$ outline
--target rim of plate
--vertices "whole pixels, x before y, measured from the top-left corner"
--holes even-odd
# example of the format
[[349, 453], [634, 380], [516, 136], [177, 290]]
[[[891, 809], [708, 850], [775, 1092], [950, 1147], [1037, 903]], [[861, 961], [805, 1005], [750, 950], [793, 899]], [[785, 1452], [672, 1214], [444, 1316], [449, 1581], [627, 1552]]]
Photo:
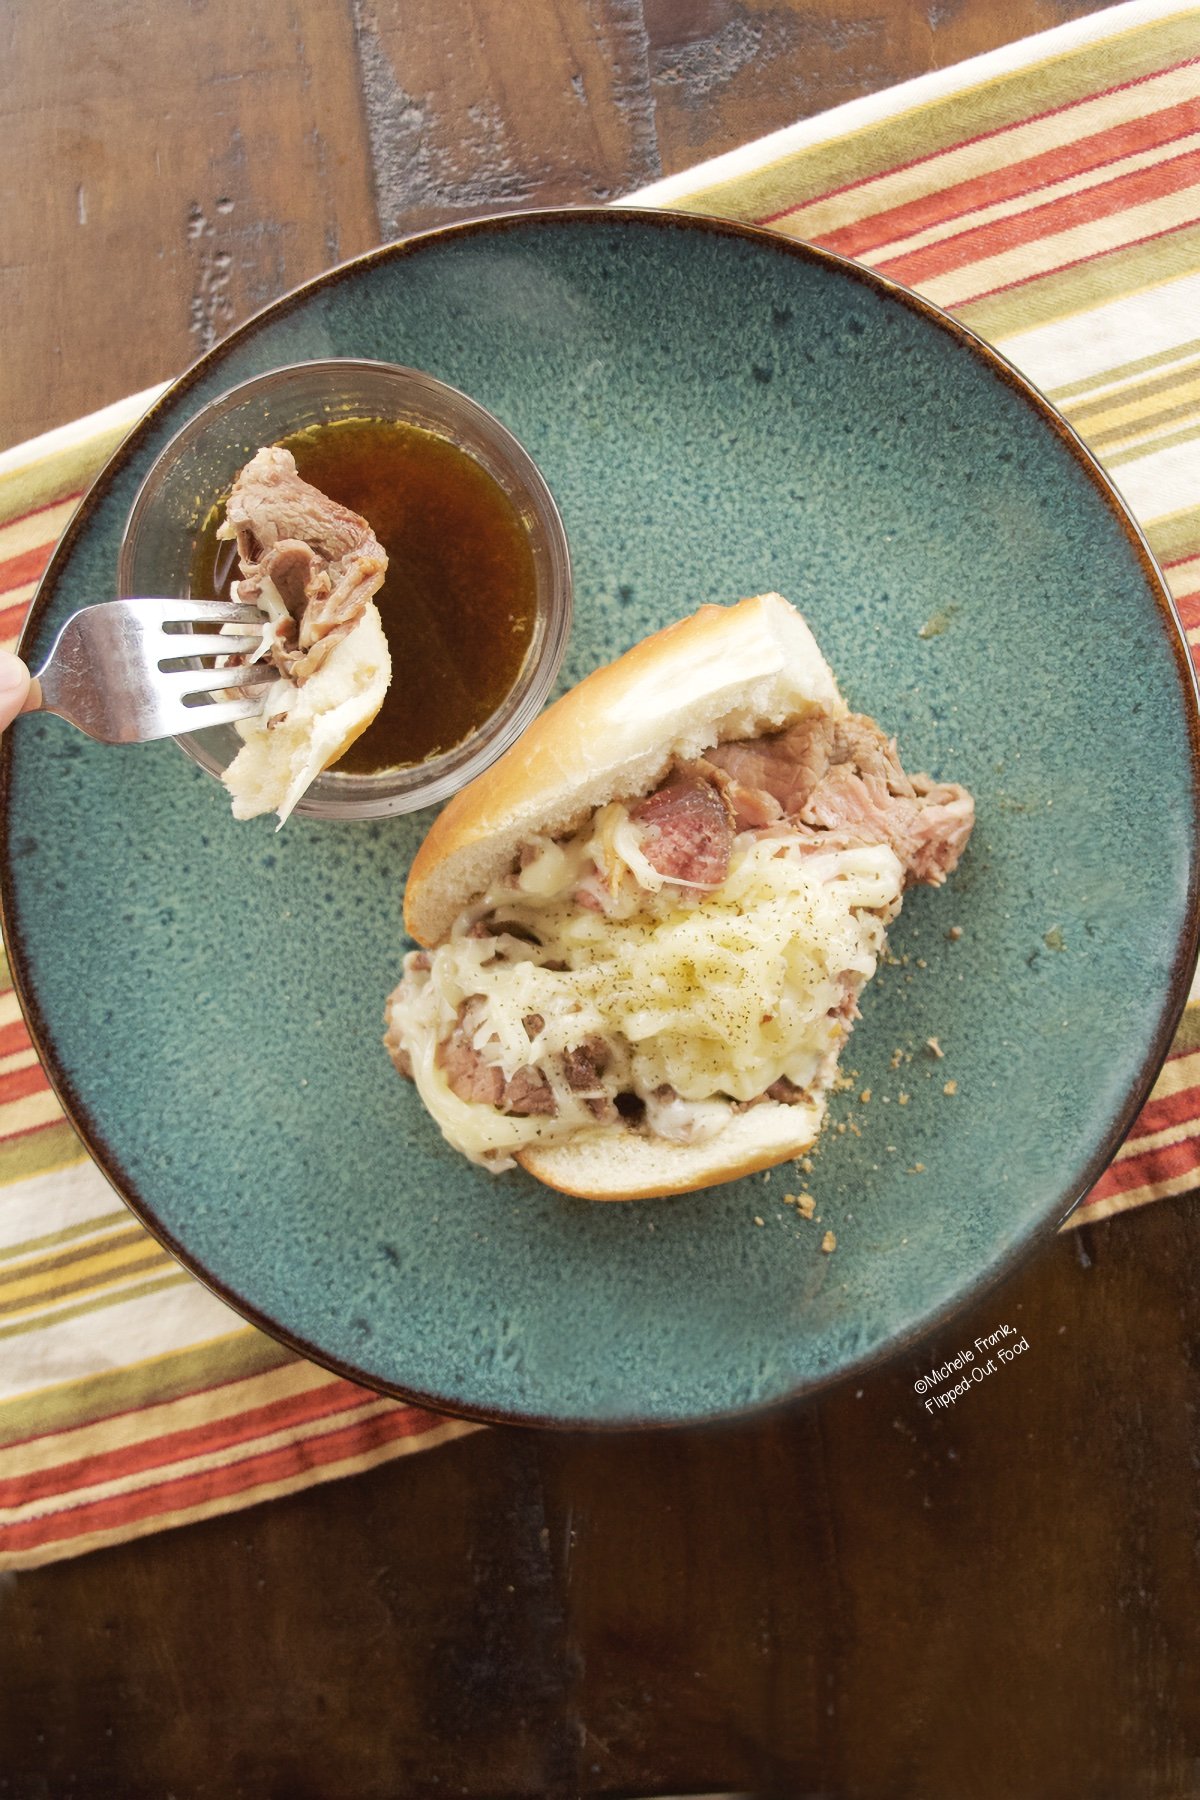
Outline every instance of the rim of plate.
[[[66, 559], [114, 476], [125, 466], [161, 415], [236, 346], [316, 293], [380, 264], [398, 262], [438, 242], [535, 226], [628, 225], [668, 231], [711, 233], [749, 242], [762, 249], [836, 270], [919, 314], [977, 357], [1026, 400], [1072, 453], [1124, 530], [1138, 558], [1174, 660], [1188, 726], [1193, 802], [1186, 927], [1177, 945], [1155, 1030], [1132, 1083], [1084, 1168], [1057, 1192], [1053, 1203], [1013, 1238], [1004, 1251], [950, 1299], [885, 1341], [780, 1395], [753, 1404], [674, 1418], [559, 1416], [490, 1408], [450, 1395], [404, 1387], [333, 1355], [273, 1318], [207, 1268], [163, 1225], [133, 1185], [61, 1066], [26, 963], [13, 915], [13, 882], [6, 830], [0, 837], [0, 924], [15, 991], [52, 1090], [88, 1152], [134, 1215], [186, 1270], [241, 1316], [292, 1350], [348, 1380], [410, 1405], [483, 1423], [593, 1432], [668, 1430], [767, 1418], [902, 1355], [994, 1288], [1071, 1214], [1108, 1165], [1154, 1085], [1183, 1012], [1200, 948], [1200, 684], [1169, 586], [1139, 523], [1093, 451], [1033, 382], [993, 345], [920, 294], [834, 251], [760, 227], [710, 214], [626, 205], [518, 209], [433, 228], [375, 248], [301, 283], [256, 312], [172, 381], [112, 453], [89, 486], [38, 583], [16, 649], [24, 655]], [[0, 736], [0, 815], [7, 818], [12, 768], [11, 735]]]

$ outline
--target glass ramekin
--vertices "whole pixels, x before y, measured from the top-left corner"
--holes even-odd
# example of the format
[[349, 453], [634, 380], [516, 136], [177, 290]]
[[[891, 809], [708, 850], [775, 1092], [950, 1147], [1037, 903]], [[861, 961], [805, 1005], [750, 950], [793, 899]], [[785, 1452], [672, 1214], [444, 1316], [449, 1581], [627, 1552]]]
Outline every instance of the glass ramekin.
[[[567, 538], [551, 492], [526, 450], [498, 420], [467, 396], [428, 374], [396, 365], [355, 359], [332, 359], [284, 367], [249, 380], [204, 407], [173, 437], [151, 467], [135, 499], [120, 548], [117, 574], [119, 596], [188, 596], [197, 537], [212, 507], [224, 499], [240, 469], [258, 449], [320, 422], [348, 419], [389, 419], [418, 426], [449, 440], [483, 466], [509, 498], [528, 534], [535, 567], [535, 619], [531, 642], [516, 681], [493, 714], [461, 743], [419, 764], [362, 775], [328, 771], [317, 778], [294, 810], [297, 815], [343, 819], [378, 818], [439, 803], [476, 776], [505, 750], [538, 713], [556, 677], [567, 643], [572, 613], [572, 580]], [[242, 744], [233, 726], [220, 726], [178, 737], [177, 743], [194, 761], [218, 778]], [[394, 682], [407, 678], [403, 643], [392, 643]]]

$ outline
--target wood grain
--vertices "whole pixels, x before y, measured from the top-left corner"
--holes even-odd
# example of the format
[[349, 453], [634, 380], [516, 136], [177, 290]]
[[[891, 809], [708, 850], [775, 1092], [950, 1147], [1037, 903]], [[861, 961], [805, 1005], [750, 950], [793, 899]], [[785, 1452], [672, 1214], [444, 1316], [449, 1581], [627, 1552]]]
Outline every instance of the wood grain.
[[[0, 1798], [282, 1800], [650, 1794], [715, 1789], [834, 1800], [1177, 1800], [1200, 1794], [1200, 1703], [1196, 1675], [1200, 1205], [1182, 1198], [1059, 1240], [934, 1342], [815, 1405], [735, 1430], [596, 1440], [497, 1431], [259, 1509], [0, 1581]], [[0, 146], [4, 154], [0, 440], [14, 441], [172, 372], [276, 292], [385, 236], [505, 206], [605, 199], [811, 112], [1092, 9], [1085, 0], [527, 0], [276, 0], [254, 9], [223, 0], [62, 0], [53, 8], [18, 0], [0, 13]], [[945, 1413], [928, 1413], [912, 1384], [930, 1365], [1004, 1321], [1023, 1331], [1030, 1349]]]
[[646, 40], [638, 0], [550, 0], [518, 10], [500, 0], [449, 0], [415, 7], [407, 0], [361, 0], [356, 11], [365, 99], [382, 227], [385, 237], [510, 207], [605, 202], [652, 180], [660, 173], [646, 56]]
[[878, 0], [805, 0], [534, 0], [517, 14], [510, 0], [280, 0], [252, 9], [230, 0], [178, 0], [149, 12], [135, 0], [65, 0], [53, 9], [25, 2], [0, 11], [0, 151], [7, 177], [0, 207], [0, 301], [6, 320], [6, 353], [0, 364], [0, 449], [177, 372], [249, 314], [299, 281], [382, 240], [450, 220], [517, 206], [602, 202], [818, 109], [1092, 9], [1089, 0]]
[[137, 0], [72, 0], [66, 5], [17, 4], [0, 11], [0, 158], [6, 174], [0, 233], [0, 308], [9, 324], [0, 372], [0, 445], [18, 441], [175, 373], [244, 318], [296, 282], [374, 243], [377, 234], [352, 29], [343, 7], [316, 0], [252, 7], [225, 0], [147, 8]]
[[[210, 1797], [569, 1796], [729, 1791], [878, 1800], [1159, 1800], [1195, 1794], [1200, 1715], [1195, 1666], [1197, 1268], [1200, 1208], [1184, 1199], [1056, 1241], [1030, 1266], [913, 1354], [803, 1409], [740, 1429], [614, 1438], [490, 1431], [355, 1480], [8, 1580], [0, 1595], [0, 1793]], [[1030, 1346], [946, 1412], [928, 1413], [912, 1383], [931, 1366], [1007, 1322]]]
[[845, 0], [806, 0], [803, 5], [780, 4], [778, 0], [644, 0], [647, 55], [657, 138], [665, 172], [672, 173], [715, 153], [904, 79], [953, 64], [1016, 39], [1099, 10], [1111, 0], [929, 0], [847, 5]]

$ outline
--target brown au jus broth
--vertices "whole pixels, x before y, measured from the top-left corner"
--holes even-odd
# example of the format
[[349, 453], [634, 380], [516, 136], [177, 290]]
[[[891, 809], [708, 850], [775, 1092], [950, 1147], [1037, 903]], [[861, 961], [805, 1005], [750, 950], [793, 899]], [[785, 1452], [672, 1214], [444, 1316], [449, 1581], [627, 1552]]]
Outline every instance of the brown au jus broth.
[[[379, 715], [335, 765], [344, 773], [371, 774], [428, 760], [464, 741], [492, 715], [519, 676], [533, 633], [536, 605], [535, 567], [529, 537], [513, 503], [486, 469], [448, 440], [404, 422], [377, 420], [332, 420], [282, 440], [303, 478], [368, 521], [389, 555], [388, 576], [376, 597], [393, 659], [393, 678]], [[213, 594], [219, 544], [215, 534], [224, 508], [206, 518], [192, 559], [192, 594]], [[236, 563], [216, 596], [226, 599]]]

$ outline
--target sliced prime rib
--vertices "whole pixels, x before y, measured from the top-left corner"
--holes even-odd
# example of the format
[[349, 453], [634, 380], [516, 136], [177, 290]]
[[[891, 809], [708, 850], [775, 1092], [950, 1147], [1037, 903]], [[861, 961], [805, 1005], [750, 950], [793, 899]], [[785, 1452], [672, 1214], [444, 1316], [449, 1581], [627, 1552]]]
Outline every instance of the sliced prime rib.
[[[721, 744], [694, 761], [678, 763], [654, 792], [637, 802], [629, 814], [641, 829], [642, 854], [665, 879], [715, 889], [727, 877], [735, 832], [749, 831], [801, 841], [801, 848], [832, 851], [869, 843], [888, 843], [904, 866], [909, 883], [940, 884], [956, 865], [974, 823], [974, 801], [963, 787], [904, 772], [894, 744], [867, 716], [818, 714], [770, 736]], [[438, 1047], [437, 1058], [453, 1091], [463, 1098], [522, 1115], [552, 1115], [557, 1111], [552, 1085], [537, 1063], [518, 1069], [511, 1078], [485, 1060], [472, 1041], [484, 1017], [482, 996], [462, 1004], [452, 1032]], [[623, 1094], [609, 1102], [601, 1078], [611, 1064], [612, 1047], [592, 1036], [560, 1057], [566, 1084], [597, 1117], [640, 1122], [645, 1105], [636, 1095]], [[772, 1083], [757, 1100], [736, 1103], [737, 1111], [769, 1099], [791, 1105], [810, 1096], [785, 1076]], [[849, 1022], [858, 1014], [853, 982], [832, 1014]], [[601, 896], [584, 882], [574, 895], [578, 903], [602, 909]], [[531, 1013], [524, 1022], [531, 1041], [543, 1029], [543, 1017]], [[427, 956], [413, 958], [413, 973], [428, 967]], [[480, 921], [471, 935], [491, 935], [491, 927]]]
[[717, 787], [697, 773], [684, 768], [676, 770], [660, 787], [632, 808], [630, 816], [643, 829], [641, 851], [654, 869], [669, 880], [707, 888], [717, 888], [727, 877], [734, 830], [730, 811]]
[[[481, 995], [463, 1001], [459, 1008], [457, 1021], [449, 1036], [438, 1045], [436, 1056], [449, 1087], [459, 1098], [472, 1103], [491, 1105], [505, 1112], [522, 1115], [554, 1115], [556, 1108], [553, 1091], [542, 1070], [535, 1065], [518, 1068], [507, 1081], [500, 1067], [487, 1061], [474, 1044], [473, 1038], [482, 1021], [484, 1006]], [[537, 1015], [531, 1015], [525, 1029], [530, 1033], [530, 1021]]]
[[894, 745], [873, 720], [859, 714], [838, 718], [819, 713], [779, 733], [750, 740], [728, 742], [707, 751], [705, 759], [735, 790], [726, 792], [740, 818], [750, 812], [766, 813], [773, 804], [789, 822], [864, 843], [888, 843], [903, 864], [909, 882], [939, 885], [956, 866], [974, 823], [974, 802], [958, 784], [936, 783], [927, 775], [909, 776], [901, 765]]
[[[473, 1041], [484, 1015], [481, 995], [462, 1002], [454, 1028], [438, 1047], [435, 1055], [452, 1091], [464, 1101], [495, 1106], [502, 1112], [523, 1116], [552, 1116], [558, 1111], [554, 1092], [542, 1068], [537, 1063], [521, 1067], [507, 1080], [501, 1068], [488, 1062]], [[610, 1048], [598, 1036], [591, 1036], [561, 1055], [561, 1066], [567, 1085], [595, 1117], [607, 1117], [612, 1107], [599, 1079], [612, 1058]], [[530, 1014], [522, 1021], [531, 1040], [543, 1029], [544, 1021], [540, 1014]], [[407, 1069], [392, 1053], [400, 1072], [411, 1078], [411, 1061]]]
[[727, 774], [745, 792], [760, 795], [760, 802], [774, 802], [777, 817], [795, 817], [826, 775], [833, 757], [836, 722], [823, 712], [801, 721], [784, 731], [748, 740], [736, 740], [715, 746], [704, 754], [707, 761]]
[[735, 831], [761, 830], [778, 824], [784, 819], [783, 809], [771, 793], [759, 786], [747, 785], [730, 770], [717, 765], [707, 757], [680, 766], [701, 777], [719, 791], [732, 817]]
[[259, 602], [265, 578], [273, 584], [291, 615], [278, 626], [270, 655], [280, 672], [299, 684], [319, 670], [335, 644], [349, 633], [384, 580], [388, 556], [364, 519], [333, 501], [299, 476], [293, 454], [277, 446], [259, 450], [238, 476], [227, 501], [225, 525], [236, 537], [241, 575], [239, 598], [249, 605]]
[[597, 1119], [611, 1119], [616, 1111], [600, 1081], [611, 1061], [611, 1049], [600, 1036], [592, 1035], [562, 1054], [561, 1065], [569, 1088], [578, 1095], [589, 1112]]

